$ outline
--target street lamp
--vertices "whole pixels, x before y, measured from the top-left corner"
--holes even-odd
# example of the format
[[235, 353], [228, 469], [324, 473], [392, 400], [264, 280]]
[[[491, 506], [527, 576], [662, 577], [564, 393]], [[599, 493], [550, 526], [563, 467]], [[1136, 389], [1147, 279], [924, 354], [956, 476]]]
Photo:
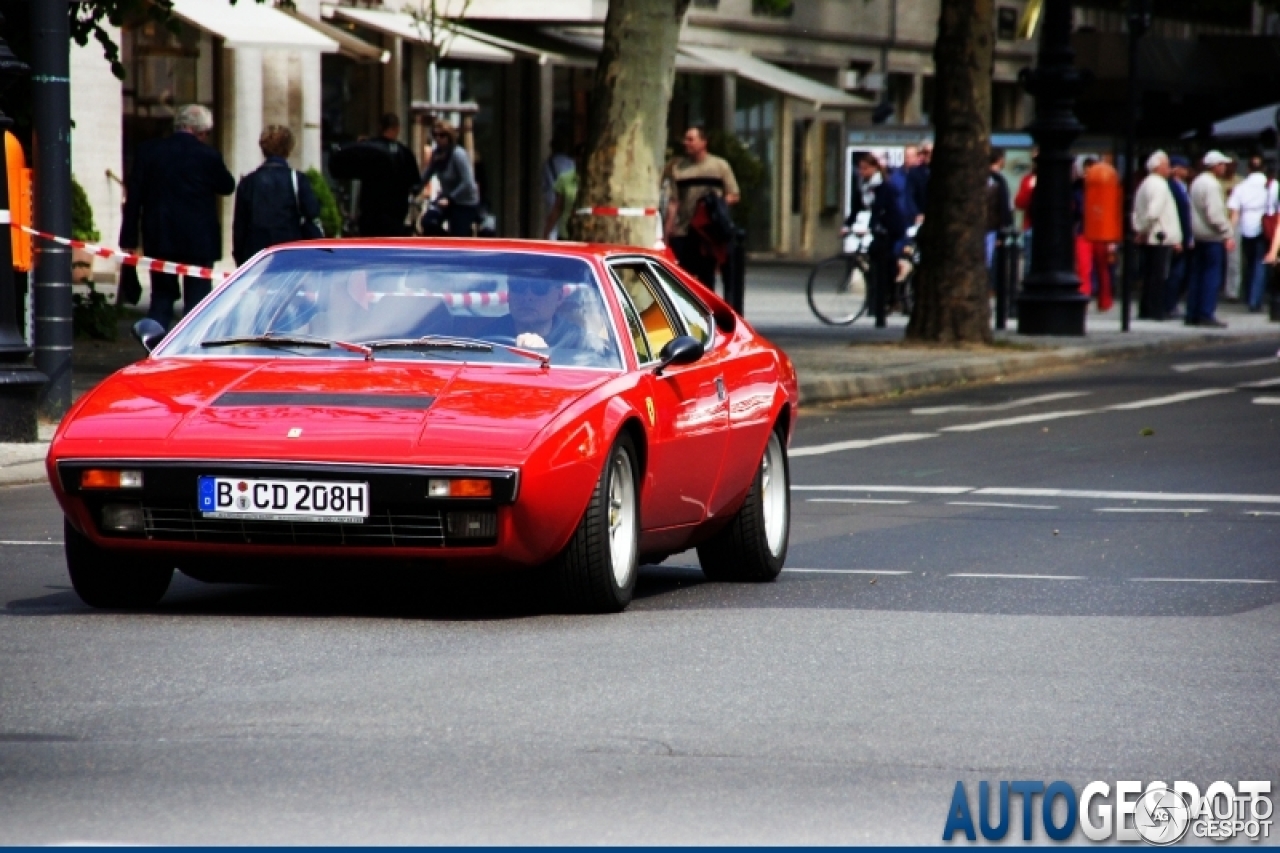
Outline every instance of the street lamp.
[[1071, 213], [1072, 183], [1070, 146], [1082, 129], [1073, 112], [1075, 97], [1088, 80], [1074, 65], [1074, 52], [1070, 43], [1072, 16], [1070, 0], [1045, 0], [1043, 8], [1044, 22], [1035, 70], [1025, 69], [1019, 74], [1022, 85], [1036, 100], [1036, 117], [1029, 129], [1038, 147], [1036, 186], [1032, 204], [1033, 221], [1031, 270], [1023, 282], [1023, 292], [1018, 301], [1018, 333], [1032, 335], [1084, 336], [1085, 318], [1089, 298], [1080, 292], [1080, 282], [1074, 267], [1074, 225]]
[[1136, 250], [1132, 228], [1132, 208], [1134, 197], [1134, 176], [1136, 169], [1137, 128], [1141, 106], [1138, 54], [1141, 37], [1150, 29], [1152, 0], [1129, 0], [1127, 21], [1128, 27], [1128, 109], [1126, 133], [1123, 193], [1124, 197], [1124, 239], [1122, 262], [1123, 275], [1121, 293], [1121, 331], [1129, 332], [1133, 283], [1136, 279]]
[[[33, 442], [37, 440], [37, 395], [47, 378], [27, 364], [31, 351], [17, 325], [17, 307], [12, 258], [12, 230], [10, 226], [10, 208], [7, 157], [3, 156], [3, 136], [14, 123], [0, 110], [0, 442]], [[28, 67], [15, 56], [4, 39], [0, 36], [0, 97], [17, 78], [28, 73]], [[5, 22], [0, 14], [0, 30]]]

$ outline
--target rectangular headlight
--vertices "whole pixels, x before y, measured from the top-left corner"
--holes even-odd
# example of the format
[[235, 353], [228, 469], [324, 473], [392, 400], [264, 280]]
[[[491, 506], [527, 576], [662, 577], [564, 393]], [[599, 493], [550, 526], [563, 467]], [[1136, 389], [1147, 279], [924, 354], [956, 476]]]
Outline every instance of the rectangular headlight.
[[450, 512], [446, 514], [446, 536], [451, 539], [492, 539], [496, 537], [496, 512]]
[[461, 478], [459, 479], [431, 479], [428, 483], [428, 496], [435, 498], [491, 498], [493, 494], [493, 483], [487, 479], [477, 479]]
[[142, 532], [145, 528], [145, 520], [142, 507], [135, 504], [105, 504], [102, 510], [102, 528], [107, 531], [122, 532]]
[[81, 472], [81, 489], [132, 489], [143, 488], [143, 472], [135, 470], [87, 469]]

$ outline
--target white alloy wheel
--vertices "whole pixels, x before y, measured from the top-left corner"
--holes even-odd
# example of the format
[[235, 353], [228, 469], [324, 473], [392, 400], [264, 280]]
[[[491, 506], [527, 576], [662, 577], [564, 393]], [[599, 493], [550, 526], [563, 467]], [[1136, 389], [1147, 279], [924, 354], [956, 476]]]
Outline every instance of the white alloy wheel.
[[761, 481], [762, 505], [766, 544], [772, 556], [778, 557], [786, 546], [789, 509], [787, 471], [783, 449], [778, 434], [775, 430], [770, 435], [768, 445], [761, 464]]
[[630, 455], [624, 451], [615, 454], [610, 470], [608, 493], [608, 534], [610, 559], [615, 581], [620, 588], [626, 588], [635, 569], [637, 541], [637, 511], [635, 483]]

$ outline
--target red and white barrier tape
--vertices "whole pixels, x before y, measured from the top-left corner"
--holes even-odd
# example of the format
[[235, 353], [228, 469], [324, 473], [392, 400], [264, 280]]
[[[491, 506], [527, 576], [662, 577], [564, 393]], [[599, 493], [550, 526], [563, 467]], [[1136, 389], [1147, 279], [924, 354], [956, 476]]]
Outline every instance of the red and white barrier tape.
[[575, 211], [576, 215], [584, 216], [588, 215], [606, 217], [643, 217], [658, 216], [658, 208], [650, 207], [620, 207], [598, 206], [581, 208]]
[[98, 257], [115, 259], [126, 265], [132, 265], [155, 272], [220, 280], [230, 274], [194, 265], [182, 264], [155, 259], [119, 250], [39, 231], [23, 225], [14, 224], [13, 227], [33, 236], [84, 251]]

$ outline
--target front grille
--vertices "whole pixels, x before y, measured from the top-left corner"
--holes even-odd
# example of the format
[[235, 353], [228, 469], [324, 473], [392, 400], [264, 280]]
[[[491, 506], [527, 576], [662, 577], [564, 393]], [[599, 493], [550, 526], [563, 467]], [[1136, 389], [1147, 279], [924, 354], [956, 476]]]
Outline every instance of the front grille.
[[372, 513], [363, 524], [312, 522], [252, 521], [204, 518], [194, 506], [165, 506], [143, 505], [147, 538], [160, 541], [254, 544], [387, 547], [441, 547], [446, 543], [441, 511], [425, 510], [409, 513], [386, 511]]

